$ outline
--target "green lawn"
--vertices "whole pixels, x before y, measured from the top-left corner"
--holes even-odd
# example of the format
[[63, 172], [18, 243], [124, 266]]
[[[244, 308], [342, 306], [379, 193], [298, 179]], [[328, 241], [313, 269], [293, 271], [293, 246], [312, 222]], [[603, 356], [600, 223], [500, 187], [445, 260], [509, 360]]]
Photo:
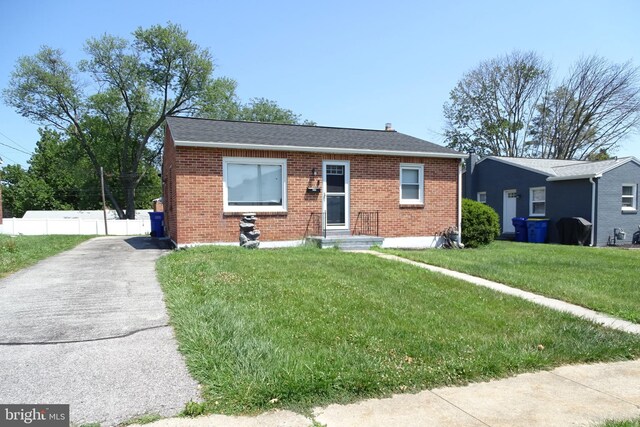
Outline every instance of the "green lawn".
[[640, 337], [611, 330], [510, 297], [400, 263], [380, 259], [370, 255], [309, 248], [253, 251], [226, 247], [206, 247], [175, 252], [158, 260], [158, 273], [177, 338], [191, 373], [203, 386], [206, 410], [221, 413], [249, 413], [275, 407], [303, 410], [318, 405], [488, 379], [566, 364], [635, 358], [640, 357]]
[[0, 235], [0, 278], [34, 264], [43, 259], [72, 248], [80, 243], [95, 236], [60, 235], [38, 236], [20, 236], [12, 237], [5, 235]]
[[384, 250], [384, 252], [470, 274], [569, 302], [622, 318], [640, 324], [640, 251], [611, 248], [597, 248], [557, 245], [520, 243], [497, 241], [485, 247], [455, 251], [449, 250], [425, 250], [421, 251], [401, 250]]
[[640, 427], [640, 418], [636, 418], [636, 419], [621, 421], [608, 421], [601, 425], [600, 427]]

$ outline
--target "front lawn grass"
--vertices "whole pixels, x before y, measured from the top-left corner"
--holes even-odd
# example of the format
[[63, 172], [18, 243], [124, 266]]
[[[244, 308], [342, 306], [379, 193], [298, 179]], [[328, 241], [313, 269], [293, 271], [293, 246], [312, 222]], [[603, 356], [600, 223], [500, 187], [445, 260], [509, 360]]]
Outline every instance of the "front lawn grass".
[[43, 259], [54, 255], [60, 252], [71, 249], [80, 243], [95, 236], [65, 235], [27, 236], [17, 236], [13, 237], [5, 235], [0, 235], [0, 278], [34, 264]]
[[640, 323], [640, 251], [611, 248], [596, 248], [573, 246], [495, 241], [489, 245], [475, 249], [453, 250], [425, 250], [421, 251], [401, 250], [384, 250], [384, 252], [466, 273], [579, 305], [616, 316], [632, 322]]
[[635, 418], [637, 419], [618, 421], [610, 420], [600, 425], [600, 427], [640, 427], [640, 418]]
[[407, 265], [366, 255], [308, 248], [251, 251], [235, 247], [208, 247], [175, 252], [158, 260], [157, 270], [179, 345], [192, 375], [202, 384], [206, 410], [210, 412], [238, 414], [283, 407], [303, 411], [317, 405], [348, 402], [363, 398], [489, 379], [566, 364], [635, 358], [640, 356], [640, 337], [611, 330], [507, 296]]

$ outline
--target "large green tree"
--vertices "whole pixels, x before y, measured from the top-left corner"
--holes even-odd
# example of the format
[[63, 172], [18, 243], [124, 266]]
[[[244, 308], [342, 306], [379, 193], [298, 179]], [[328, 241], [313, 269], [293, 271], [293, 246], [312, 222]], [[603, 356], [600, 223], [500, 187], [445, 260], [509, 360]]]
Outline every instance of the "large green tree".
[[0, 170], [0, 174], [2, 181], [3, 215], [6, 217], [21, 217], [26, 210], [34, 210], [65, 209], [65, 206], [58, 204], [55, 199], [51, 189], [45, 181], [30, 176], [27, 171], [19, 165], [7, 165]]
[[[79, 145], [73, 141], [65, 138], [61, 133], [52, 130], [40, 129], [40, 137], [33, 154], [29, 160], [29, 167], [26, 171], [19, 165], [7, 165], [0, 172], [2, 180], [2, 190], [5, 194], [4, 209], [7, 215], [20, 217], [28, 210], [101, 209], [100, 180], [92, 171], [92, 165]], [[152, 199], [161, 195], [161, 183], [154, 166], [149, 164], [137, 189], [136, 208], [150, 208]], [[110, 183], [117, 198], [122, 198], [122, 191], [118, 185], [118, 177], [106, 175], [106, 180]], [[105, 143], [103, 147], [112, 147]], [[113, 166], [108, 164], [109, 169]]]
[[[178, 25], [169, 23], [165, 26], [156, 25], [146, 29], [138, 28], [130, 40], [106, 34], [86, 41], [85, 48], [87, 58], [74, 67], [65, 60], [61, 50], [45, 46], [35, 55], [20, 58], [12, 75], [9, 87], [3, 91], [4, 100], [22, 115], [41, 125], [53, 127], [64, 134], [65, 138], [81, 147], [96, 178], [102, 166], [107, 173], [106, 195], [120, 218], [134, 218], [138, 188], [154, 173], [162, 147], [162, 125], [167, 115], [187, 115], [232, 120], [251, 120], [299, 123], [299, 116], [271, 101], [260, 98], [243, 105], [235, 94], [236, 82], [228, 77], [213, 78], [214, 67], [209, 50], [199, 46], [188, 38], [187, 32]], [[82, 84], [87, 77], [94, 81], [93, 85]]]
[[[87, 156], [95, 174], [109, 162], [100, 154], [117, 152], [116, 169], [110, 171], [117, 175], [124, 199], [119, 199], [110, 185], [105, 189], [110, 202], [121, 218], [135, 218], [135, 193], [144, 176], [145, 165], [155, 162], [160, 152], [160, 128], [167, 115], [193, 115], [198, 113], [202, 105], [217, 102], [225, 86], [212, 77], [213, 65], [210, 52], [188, 39], [187, 32], [177, 25], [169, 23], [165, 26], [156, 25], [146, 29], [138, 28], [130, 40], [108, 35], [88, 40], [84, 48], [88, 56], [76, 69], [65, 60], [61, 50], [44, 46], [36, 55], [19, 59], [8, 88], [4, 92], [5, 103], [14, 107], [21, 114], [40, 124], [52, 126], [80, 145]], [[89, 76], [95, 84], [90, 86], [82, 84], [82, 76]], [[113, 146], [106, 150], [100, 149], [105, 143]], [[88, 93], [87, 88], [97, 89], [94, 93]]]
[[237, 114], [237, 120], [247, 121], [281, 123], [290, 124], [296, 124], [315, 125], [315, 122], [307, 120], [301, 121], [301, 116], [288, 109], [281, 107], [274, 101], [264, 98], [251, 98], [249, 102], [239, 107]]

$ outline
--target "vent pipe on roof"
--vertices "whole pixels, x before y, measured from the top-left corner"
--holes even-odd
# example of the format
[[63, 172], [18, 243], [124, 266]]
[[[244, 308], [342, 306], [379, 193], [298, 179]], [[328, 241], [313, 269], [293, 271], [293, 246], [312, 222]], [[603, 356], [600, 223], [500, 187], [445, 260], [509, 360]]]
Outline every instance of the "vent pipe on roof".
[[386, 123], [385, 126], [385, 131], [394, 131], [393, 126], [392, 128], [392, 123]]

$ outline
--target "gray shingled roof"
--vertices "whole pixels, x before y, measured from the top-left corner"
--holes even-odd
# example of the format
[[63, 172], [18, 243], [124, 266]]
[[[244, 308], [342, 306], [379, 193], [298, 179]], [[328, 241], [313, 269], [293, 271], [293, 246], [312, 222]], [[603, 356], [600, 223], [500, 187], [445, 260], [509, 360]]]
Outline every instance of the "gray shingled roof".
[[439, 145], [394, 131], [373, 130], [265, 123], [230, 121], [177, 117], [167, 117], [166, 121], [177, 146], [187, 146], [232, 147], [254, 149], [320, 152], [385, 154], [462, 158], [467, 155]]
[[489, 156], [487, 159], [491, 159], [523, 168], [549, 176], [548, 180], [558, 180], [594, 177], [600, 176], [609, 170], [631, 161], [634, 161], [640, 164], [634, 157], [628, 157], [618, 158], [600, 161], [586, 161], [568, 160], [546, 159], [519, 158], [507, 157]]

